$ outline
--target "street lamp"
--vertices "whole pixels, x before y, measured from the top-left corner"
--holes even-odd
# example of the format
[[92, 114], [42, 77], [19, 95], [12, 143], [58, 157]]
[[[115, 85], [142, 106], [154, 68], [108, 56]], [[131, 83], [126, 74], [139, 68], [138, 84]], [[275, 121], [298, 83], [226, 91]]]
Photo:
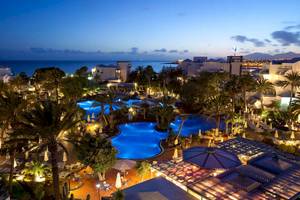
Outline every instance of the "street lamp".
[[98, 195], [98, 199], [100, 200], [100, 194], [99, 189], [100, 191], [100, 185], [101, 187], [100, 183], [97, 183], [96, 186]]

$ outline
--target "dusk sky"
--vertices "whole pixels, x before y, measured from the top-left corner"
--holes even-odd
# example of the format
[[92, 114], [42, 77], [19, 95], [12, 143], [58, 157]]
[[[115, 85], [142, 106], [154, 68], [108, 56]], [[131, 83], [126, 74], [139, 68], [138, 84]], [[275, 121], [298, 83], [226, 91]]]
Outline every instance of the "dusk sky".
[[226, 56], [233, 53], [233, 47], [237, 47], [239, 53], [243, 55], [254, 52], [275, 53], [293, 51], [300, 54], [300, 0], [284, 0], [280, 1], [270, 0], [221, 0], [109, 0], [0, 0], [0, 59], [53, 59], [62, 58], [99, 59], [127, 58], [134, 59], [185, 58], [195, 55], [204, 55], [212, 57]]

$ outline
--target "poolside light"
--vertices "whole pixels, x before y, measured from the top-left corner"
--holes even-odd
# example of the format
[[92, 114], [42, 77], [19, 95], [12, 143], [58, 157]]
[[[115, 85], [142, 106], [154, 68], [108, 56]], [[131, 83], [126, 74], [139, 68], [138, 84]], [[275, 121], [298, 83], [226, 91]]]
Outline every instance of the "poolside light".
[[117, 174], [116, 180], [115, 187], [118, 189], [122, 187], [121, 176], [119, 171]]
[[14, 158], [13, 168], [16, 168], [17, 166], [16, 158], [15, 160]]
[[277, 139], [279, 137], [277, 128], [275, 131], [275, 133], [274, 137]]
[[100, 187], [100, 183], [97, 183], [96, 186], [97, 189], [101, 188]]
[[6, 160], [9, 160], [10, 159], [10, 155], [8, 151], [6, 154]]
[[172, 158], [175, 160], [178, 159], [178, 149], [176, 148], [175, 147], [173, 156]]
[[247, 133], [243, 132], [243, 136], [241, 137], [246, 138], [246, 134]]
[[199, 130], [198, 135], [200, 138], [202, 136], [202, 132], [200, 128]]
[[67, 162], [68, 158], [67, 160], [67, 155], [65, 151], [63, 154], [63, 162]]
[[44, 161], [47, 162], [49, 160], [48, 155], [48, 146], [46, 150], [44, 153]]
[[295, 135], [293, 130], [290, 137], [290, 139], [294, 140], [292, 139], [295, 139]]
[[26, 151], [25, 154], [25, 159], [28, 159], [29, 157], [29, 151]]
[[176, 138], [174, 142], [174, 145], [178, 145], [179, 141], [178, 143], [178, 138]]

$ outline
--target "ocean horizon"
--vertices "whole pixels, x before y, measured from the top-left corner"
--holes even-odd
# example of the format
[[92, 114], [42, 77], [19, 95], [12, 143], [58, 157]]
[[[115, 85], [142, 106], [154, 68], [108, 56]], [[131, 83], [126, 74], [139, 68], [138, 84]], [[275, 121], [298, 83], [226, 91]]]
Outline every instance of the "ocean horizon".
[[[112, 64], [117, 64], [115, 63], [119, 60], [112, 61], [114, 60], [87, 60], [83, 61], [83, 60], [79, 61], [73, 60], [0, 60], [0, 67], [10, 67], [12, 70], [14, 74], [19, 74], [20, 72], [24, 72], [28, 75], [32, 75], [37, 68], [54, 67], [58, 67], [67, 73], [73, 73], [79, 68], [83, 66], [87, 66], [90, 69], [95, 66], [99, 64], [109, 65]], [[163, 67], [175, 67], [178, 65], [174, 64], [169, 64], [173, 61], [130, 61], [132, 65], [132, 70], [140, 66], [146, 66], [151, 65], [156, 72], [160, 72]]]

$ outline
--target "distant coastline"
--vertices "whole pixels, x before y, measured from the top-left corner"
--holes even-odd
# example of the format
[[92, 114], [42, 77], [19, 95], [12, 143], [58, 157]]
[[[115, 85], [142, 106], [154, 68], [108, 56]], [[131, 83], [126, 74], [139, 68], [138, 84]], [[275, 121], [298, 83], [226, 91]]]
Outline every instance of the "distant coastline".
[[[0, 60], [0, 67], [9, 67], [12, 69], [13, 73], [17, 74], [21, 72], [25, 72], [26, 74], [30, 75], [38, 68], [48, 67], [52, 67], [53, 66], [58, 67], [65, 71], [67, 73], [72, 73], [77, 69], [83, 66], [87, 66], [90, 69], [96, 65], [101, 64], [108, 65], [112, 64], [116, 64], [117, 61], [109, 60], [103, 61], [105, 60], [98, 60], [100, 61], [94, 60], [78, 60], [80, 61], [74, 60]], [[156, 72], [159, 72], [164, 66], [169, 67], [174, 67], [178, 66], [171, 61], [167, 61], [163, 60], [165, 61], [131, 61], [132, 66], [132, 70], [139, 66], [144, 66], [151, 65]]]

